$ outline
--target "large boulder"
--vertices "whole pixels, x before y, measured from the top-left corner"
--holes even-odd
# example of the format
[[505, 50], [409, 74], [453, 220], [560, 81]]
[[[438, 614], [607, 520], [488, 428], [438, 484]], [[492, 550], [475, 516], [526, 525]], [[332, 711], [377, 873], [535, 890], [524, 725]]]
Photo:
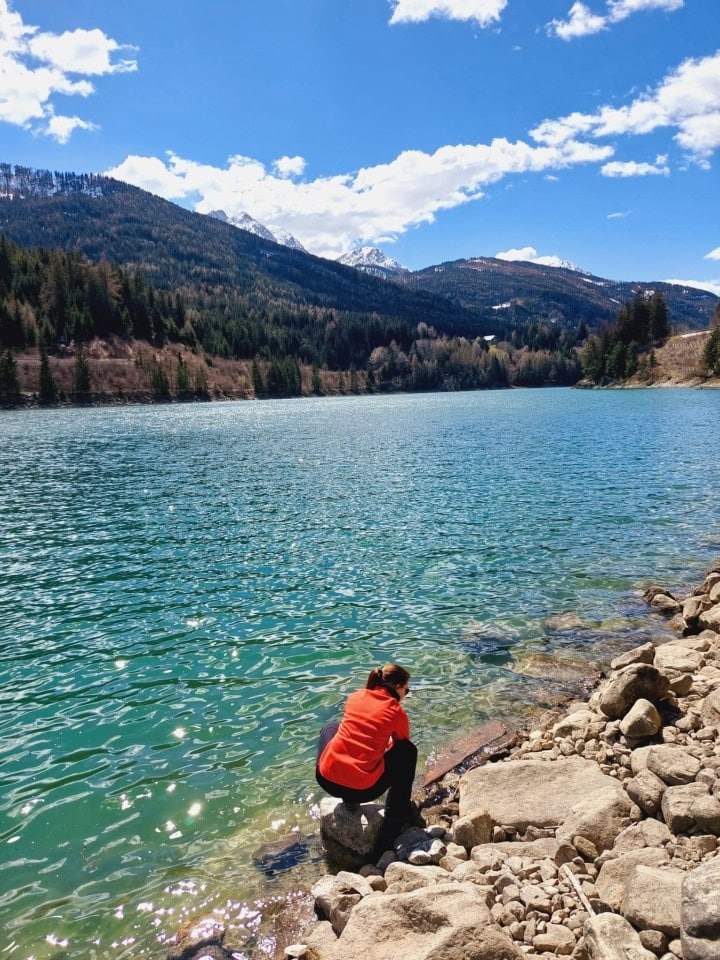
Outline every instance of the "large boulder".
[[365, 803], [356, 808], [351, 808], [338, 799], [326, 797], [320, 801], [320, 832], [329, 860], [336, 865], [352, 870], [368, 862], [383, 821], [382, 807], [375, 803]]
[[638, 699], [643, 698], [657, 704], [669, 691], [669, 681], [653, 664], [635, 663], [614, 674], [600, 695], [599, 707], [605, 715], [611, 719], [618, 719], [623, 717]]
[[652, 747], [647, 756], [647, 769], [658, 776], [667, 786], [672, 786], [690, 783], [695, 779], [701, 767], [700, 761], [682, 747], [666, 744]]
[[684, 960], [716, 960], [720, 955], [720, 866], [720, 858], [715, 858], [685, 875], [681, 890], [681, 939]]
[[637, 865], [627, 881], [622, 908], [622, 915], [639, 930], [658, 930], [664, 933], [672, 940], [680, 936], [680, 914], [681, 886], [685, 875], [683, 871], [666, 867], [662, 869], [656, 867]]
[[[605, 811], [612, 820], [629, 815], [630, 801], [617, 780], [603, 774], [596, 762], [570, 757], [546, 764], [527, 759], [498, 764], [489, 764], [467, 772], [460, 780], [460, 816], [471, 818], [478, 811], [486, 811], [494, 823], [524, 833], [530, 825], [542, 828], [560, 826], [573, 815], [575, 825], [598, 819]], [[588, 832], [579, 829], [575, 831], [596, 843], [597, 828]], [[603, 826], [599, 832], [602, 837], [601, 848], [606, 848], [606, 830]]]
[[[630, 815], [634, 806], [622, 787], [618, 784], [619, 789], [614, 792], [608, 784], [602, 791], [588, 796], [574, 805], [557, 832], [557, 839], [570, 841], [578, 835], [590, 841], [599, 852], [612, 848], [616, 838], [631, 823]], [[612, 784], [617, 783], [612, 778], [608, 778]]]
[[699, 782], [670, 787], [663, 794], [661, 806], [663, 818], [671, 831], [676, 834], [683, 833], [691, 829], [695, 824], [695, 819], [692, 812], [695, 802], [708, 795], [709, 791], [707, 784]]
[[710, 727], [720, 729], [720, 687], [710, 693], [703, 702], [701, 713], [701, 719], [703, 727]]
[[606, 861], [602, 866], [596, 881], [597, 892], [602, 902], [616, 912], [620, 910], [624, 900], [627, 883], [638, 865], [657, 867], [667, 862], [668, 854], [663, 848], [651, 847], [646, 847], [641, 849], [630, 851], [614, 859]]
[[662, 725], [662, 718], [653, 703], [641, 697], [633, 705], [621, 721], [620, 728], [622, 734], [626, 737], [636, 739], [653, 736], [659, 731]]
[[648, 769], [643, 769], [636, 776], [626, 781], [625, 785], [628, 795], [634, 803], [636, 803], [647, 816], [653, 816], [659, 808], [666, 785], [659, 777]]
[[657, 960], [656, 955], [643, 947], [639, 935], [623, 917], [608, 912], [590, 918], [584, 923], [583, 934], [589, 960]]
[[656, 647], [654, 665], [664, 671], [668, 670], [680, 673], [692, 673], [705, 665], [705, 658], [702, 652], [672, 643], [667, 643]]
[[455, 883], [449, 882], [405, 893], [377, 895], [363, 899], [354, 909], [347, 924], [331, 952], [321, 952], [321, 960], [396, 960], [401, 954], [404, 960], [520, 960], [521, 955], [507, 936], [491, 922], [490, 913], [477, 887], [471, 883]]
[[559, 720], [553, 727], [553, 736], [562, 738], [587, 739], [599, 736], [606, 724], [605, 718], [590, 710], [582, 709], [571, 713]]
[[618, 656], [612, 660], [610, 665], [612, 670], [618, 670], [624, 667], [637, 663], [645, 663], [652, 664], [655, 656], [655, 647], [653, 643], [648, 642]]
[[709, 629], [719, 633], [720, 629], [720, 603], [715, 603], [715, 605], [700, 614], [698, 620], [699, 625], [704, 629]]

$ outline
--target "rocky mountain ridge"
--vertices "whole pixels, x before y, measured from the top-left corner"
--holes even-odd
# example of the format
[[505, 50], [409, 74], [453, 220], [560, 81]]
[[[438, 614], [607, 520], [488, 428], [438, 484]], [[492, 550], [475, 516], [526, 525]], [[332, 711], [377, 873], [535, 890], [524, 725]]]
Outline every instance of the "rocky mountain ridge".
[[271, 229], [253, 218], [246, 211], [237, 215], [229, 216], [222, 210], [216, 210], [209, 213], [208, 216], [221, 222], [228, 223], [236, 227], [268, 241], [276, 243], [301, 252], [307, 253], [306, 249], [298, 239], [288, 232], [281, 228], [275, 228]]
[[370, 246], [363, 246], [347, 253], [338, 258], [337, 261], [366, 273], [386, 279], [394, 278], [410, 271], [376, 247]]
[[[662, 291], [674, 326], [680, 330], [706, 330], [718, 298], [705, 291], [657, 282], [621, 283], [559, 266], [483, 257], [441, 263], [414, 272], [406, 271], [375, 247], [356, 251], [337, 262], [315, 257], [301, 249], [298, 241], [245, 215], [234, 220], [218, 210], [209, 216], [194, 213], [132, 186], [102, 176], [44, 171], [3, 163], [0, 167], [0, 232], [24, 246], [47, 246], [79, 251], [92, 260], [104, 258], [121, 266], [135, 265], [147, 270], [163, 286], [205, 283], [234, 290], [260, 291], [262, 297], [310, 306], [418, 318], [449, 334], [468, 336], [492, 334], [507, 340], [513, 330], [535, 323], [575, 329], [582, 320], [592, 329], [612, 320], [637, 289]], [[348, 256], [358, 262], [360, 268], [348, 269]]]

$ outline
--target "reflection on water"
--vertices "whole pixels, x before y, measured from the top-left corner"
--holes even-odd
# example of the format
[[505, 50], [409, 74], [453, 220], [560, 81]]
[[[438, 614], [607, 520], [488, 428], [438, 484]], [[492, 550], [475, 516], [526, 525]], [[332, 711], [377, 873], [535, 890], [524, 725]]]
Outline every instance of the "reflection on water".
[[643, 577], [678, 584], [695, 580], [718, 549], [719, 394], [682, 391], [609, 393], [559, 390], [104, 409], [2, 412], [0, 639], [3, 686], [0, 752], [0, 918], [10, 956], [41, 960], [64, 955], [123, 958], [150, 956], [186, 917], [215, 909], [247, 933], [258, 918], [254, 903], [314, 875], [313, 851], [292, 871], [259, 869], [251, 854], [270, 841], [296, 836], [301, 845], [315, 835], [313, 757], [315, 733], [374, 664], [399, 659], [413, 672], [412, 725], [425, 756], [461, 730], [493, 717], [525, 715], [560, 694], [541, 664], [602, 661], [664, 626], [637, 598]]

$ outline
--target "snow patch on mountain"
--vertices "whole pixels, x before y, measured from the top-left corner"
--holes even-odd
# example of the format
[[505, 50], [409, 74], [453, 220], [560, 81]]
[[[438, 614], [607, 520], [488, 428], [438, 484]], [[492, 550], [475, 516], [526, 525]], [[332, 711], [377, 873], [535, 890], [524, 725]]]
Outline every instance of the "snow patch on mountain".
[[386, 279], [408, 272], [407, 268], [388, 256], [379, 248], [370, 246], [364, 246], [351, 251], [337, 258], [338, 262], [366, 273]]
[[40, 170], [2, 162], [0, 166], [0, 199], [19, 199], [43, 197], [80, 195], [94, 197], [103, 197], [102, 178], [93, 174], [56, 173], [48, 170]]
[[242, 212], [238, 215], [228, 216], [222, 209], [209, 212], [208, 216], [255, 235], [262, 239], [283, 245], [302, 252], [307, 252], [299, 240], [283, 229], [278, 227], [269, 228], [256, 220], [246, 212]]

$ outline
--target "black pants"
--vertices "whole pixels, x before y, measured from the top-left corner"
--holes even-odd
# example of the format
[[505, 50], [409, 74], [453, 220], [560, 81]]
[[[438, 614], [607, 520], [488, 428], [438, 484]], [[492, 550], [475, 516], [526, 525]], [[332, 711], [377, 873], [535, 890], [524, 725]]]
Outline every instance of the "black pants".
[[[316, 765], [316, 781], [327, 793], [348, 803], [363, 803], [377, 799], [388, 790], [385, 807], [386, 819], [401, 821], [406, 818], [410, 809], [411, 791], [415, 773], [417, 758], [417, 748], [409, 739], [396, 742], [384, 755], [384, 770], [379, 779], [370, 787], [360, 790], [334, 783], [324, 778]], [[333, 721], [323, 727], [319, 736], [317, 757], [319, 762], [320, 755], [339, 728], [339, 722]]]

